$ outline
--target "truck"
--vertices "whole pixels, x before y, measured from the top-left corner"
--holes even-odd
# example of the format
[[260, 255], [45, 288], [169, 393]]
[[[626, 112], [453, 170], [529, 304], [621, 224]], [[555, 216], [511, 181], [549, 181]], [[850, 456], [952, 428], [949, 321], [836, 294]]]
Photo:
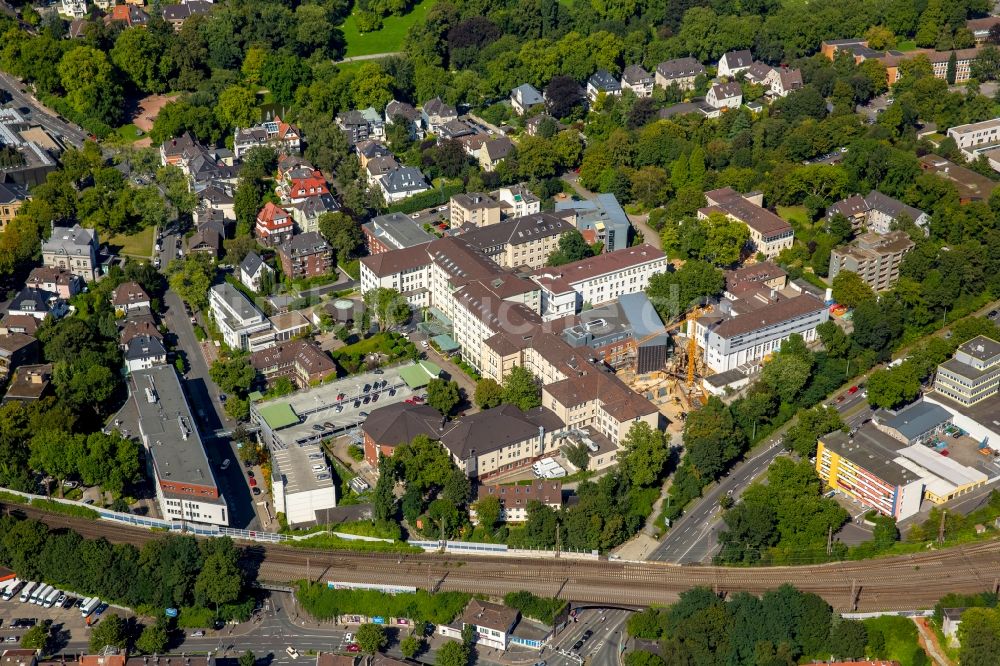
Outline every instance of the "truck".
[[81, 609], [91, 602], [93, 598], [91, 597], [86, 597], [79, 601], [80, 602], [76, 605]]
[[62, 593], [60, 590], [53, 588], [46, 596], [42, 604], [43, 608], [52, 608], [56, 601]]
[[31, 602], [37, 605], [42, 605], [45, 599], [52, 590], [52, 585], [44, 584], [33, 593], [32, 592]]
[[87, 603], [81, 606], [81, 616], [85, 618], [91, 615], [97, 608], [101, 603], [99, 598], [94, 597], [89, 599]]
[[2, 599], [6, 601], [12, 600], [24, 586], [24, 582], [16, 578], [8, 582], [2, 594]]
[[28, 582], [22, 590], [19, 598], [21, 603], [26, 603], [30, 598], [31, 593], [33, 592], [37, 584], [33, 582]]

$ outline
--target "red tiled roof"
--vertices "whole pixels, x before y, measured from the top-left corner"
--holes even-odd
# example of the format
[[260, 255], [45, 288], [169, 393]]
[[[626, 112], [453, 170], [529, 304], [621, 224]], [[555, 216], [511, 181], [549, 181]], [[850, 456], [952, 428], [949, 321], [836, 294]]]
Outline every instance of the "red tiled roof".
[[292, 225], [292, 220], [289, 214], [283, 209], [271, 202], [267, 202], [257, 216], [257, 222], [270, 230], [281, 229]]

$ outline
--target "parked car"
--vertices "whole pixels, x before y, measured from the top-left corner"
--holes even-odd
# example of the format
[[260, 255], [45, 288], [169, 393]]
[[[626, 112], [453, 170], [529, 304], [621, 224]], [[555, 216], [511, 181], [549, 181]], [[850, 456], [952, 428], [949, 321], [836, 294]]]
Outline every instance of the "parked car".
[[205, 635], [205, 631], [203, 630], [198, 630], [192, 633], [192, 637], [204, 637]]
[[220, 469], [224, 471], [228, 469], [231, 463], [230, 459], [226, 458], [222, 463], [220, 467]]
[[256, 479], [252, 477], [248, 479], [249, 487], [253, 488], [257, 486], [257, 482]]
[[368, 412], [362, 411], [360, 413], [359, 411], [359, 416], [363, 418], [367, 418], [369, 416]]
[[353, 633], [349, 632], [347, 633], [346, 633], [344, 637], [344, 641], [347, 643], [351, 643], [354, 641], [354, 637]]
[[252, 495], [257, 496], [261, 494], [261, 489], [258, 487], [254, 487], [250, 490], [252, 490]]

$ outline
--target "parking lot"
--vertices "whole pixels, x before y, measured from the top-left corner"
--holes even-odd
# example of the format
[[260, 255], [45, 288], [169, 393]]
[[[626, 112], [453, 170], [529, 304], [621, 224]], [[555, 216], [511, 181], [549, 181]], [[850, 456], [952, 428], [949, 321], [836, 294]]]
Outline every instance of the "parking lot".
[[[16, 619], [27, 619], [30, 625], [43, 624], [49, 621], [57, 646], [64, 646], [71, 641], [78, 642], [87, 640], [87, 620], [83, 618], [77, 605], [81, 597], [75, 594], [68, 594], [65, 605], [48, 608], [28, 602], [20, 603], [18, 595], [8, 601], [0, 601], [0, 639], [2, 646], [8, 648], [18, 645], [24, 634], [29, 630], [30, 626], [12, 627]], [[95, 613], [90, 619], [93, 625], [99, 618]], [[70, 607], [64, 607], [71, 603]]]

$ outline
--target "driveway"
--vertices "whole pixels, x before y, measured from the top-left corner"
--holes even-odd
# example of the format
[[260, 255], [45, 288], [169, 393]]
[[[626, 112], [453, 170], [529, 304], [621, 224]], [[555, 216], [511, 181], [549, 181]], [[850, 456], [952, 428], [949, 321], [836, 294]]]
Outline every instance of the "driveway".
[[[636, 231], [641, 232], [646, 243], [658, 249], [662, 249], [660, 234], [648, 224], [648, 213], [636, 215], [626, 213], [632, 225]], [[562, 174], [561, 179], [570, 185], [579, 197], [583, 199], [590, 200], [595, 198], [597, 194], [583, 187], [579, 182], [579, 175], [571, 170]]]

